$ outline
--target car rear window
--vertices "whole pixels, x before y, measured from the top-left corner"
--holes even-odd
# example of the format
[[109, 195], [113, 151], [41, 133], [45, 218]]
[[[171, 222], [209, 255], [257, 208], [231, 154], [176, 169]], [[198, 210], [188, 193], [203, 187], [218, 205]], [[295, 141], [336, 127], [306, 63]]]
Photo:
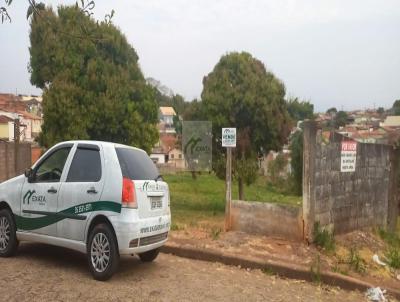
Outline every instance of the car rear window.
[[158, 170], [148, 155], [144, 152], [140, 150], [133, 149], [127, 148], [115, 148], [120, 165], [123, 176], [129, 178], [133, 180], [155, 180], [159, 174]]

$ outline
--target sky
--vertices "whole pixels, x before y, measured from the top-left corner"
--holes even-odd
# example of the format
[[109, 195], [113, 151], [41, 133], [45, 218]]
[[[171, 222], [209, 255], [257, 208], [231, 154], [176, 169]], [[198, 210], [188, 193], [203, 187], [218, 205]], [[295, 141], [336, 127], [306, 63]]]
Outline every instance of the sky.
[[[333, 106], [345, 110], [381, 107], [389, 108], [396, 99], [400, 99], [400, 0], [300, 0], [137, 0], [115, 1], [95, 0], [94, 17], [101, 19], [114, 8], [115, 12], [113, 22], [126, 36], [139, 55], [139, 63], [145, 76], [155, 78], [189, 101], [201, 95], [203, 77], [210, 73], [222, 55], [234, 51], [247, 51], [257, 58], [285, 84], [288, 97], [295, 97], [312, 102], [316, 111], [324, 111]], [[29, 58], [29, 25], [26, 19], [28, 0], [14, 0], [8, 10], [13, 22], [0, 24], [0, 93], [40, 94], [40, 90], [30, 85], [28, 68]], [[72, 4], [76, 1], [41, 0], [55, 7], [60, 4]], [[0, 0], [0, 6], [4, 5], [4, 0]]]

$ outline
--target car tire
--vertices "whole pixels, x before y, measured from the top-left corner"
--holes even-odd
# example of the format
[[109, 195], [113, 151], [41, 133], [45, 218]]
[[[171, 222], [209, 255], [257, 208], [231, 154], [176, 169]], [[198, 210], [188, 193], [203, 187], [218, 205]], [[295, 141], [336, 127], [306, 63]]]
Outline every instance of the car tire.
[[119, 264], [119, 255], [117, 241], [115, 236], [110, 226], [106, 224], [102, 223], [95, 226], [91, 232], [89, 238], [87, 245], [87, 257], [90, 270], [94, 279], [101, 281], [105, 281], [111, 278], [117, 269]]
[[0, 257], [9, 257], [13, 256], [16, 252], [18, 247], [18, 241], [16, 235], [16, 226], [11, 211], [7, 210], [8, 209], [0, 210]]
[[144, 262], [151, 262], [156, 259], [159, 253], [160, 249], [158, 248], [142, 253], [141, 253], [138, 255], [141, 261]]

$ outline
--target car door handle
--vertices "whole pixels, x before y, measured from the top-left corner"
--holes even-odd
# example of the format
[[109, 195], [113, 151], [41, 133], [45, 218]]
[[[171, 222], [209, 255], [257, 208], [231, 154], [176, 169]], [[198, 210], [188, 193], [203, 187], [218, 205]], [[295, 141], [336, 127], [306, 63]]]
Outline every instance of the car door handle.
[[56, 189], [53, 187], [50, 188], [50, 190], [49, 188], [47, 192], [50, 193], [54, 194], [57, 193], [57, 189]]
[[87, 193], [90, 194], [97, 194], [98, 193], [95, 188], [91, 188], [87, 190]]

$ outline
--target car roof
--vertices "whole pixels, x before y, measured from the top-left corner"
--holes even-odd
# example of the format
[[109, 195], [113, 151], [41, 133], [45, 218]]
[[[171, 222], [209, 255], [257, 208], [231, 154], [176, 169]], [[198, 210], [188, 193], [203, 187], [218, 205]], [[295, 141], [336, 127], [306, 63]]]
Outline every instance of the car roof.
[[104, 146], [109, 146], [123, 148], [128, 148], [137, 150], [145, 152], [145, 151], [139, 148], [122, 144], [118, 143], [102, 141], [90, 140], [70, 140], [68, 141], [64, 141], [57, 144], [55, 145], [60, 145], [66, 143], [77, 143], [92, 144], [96, 144]]

